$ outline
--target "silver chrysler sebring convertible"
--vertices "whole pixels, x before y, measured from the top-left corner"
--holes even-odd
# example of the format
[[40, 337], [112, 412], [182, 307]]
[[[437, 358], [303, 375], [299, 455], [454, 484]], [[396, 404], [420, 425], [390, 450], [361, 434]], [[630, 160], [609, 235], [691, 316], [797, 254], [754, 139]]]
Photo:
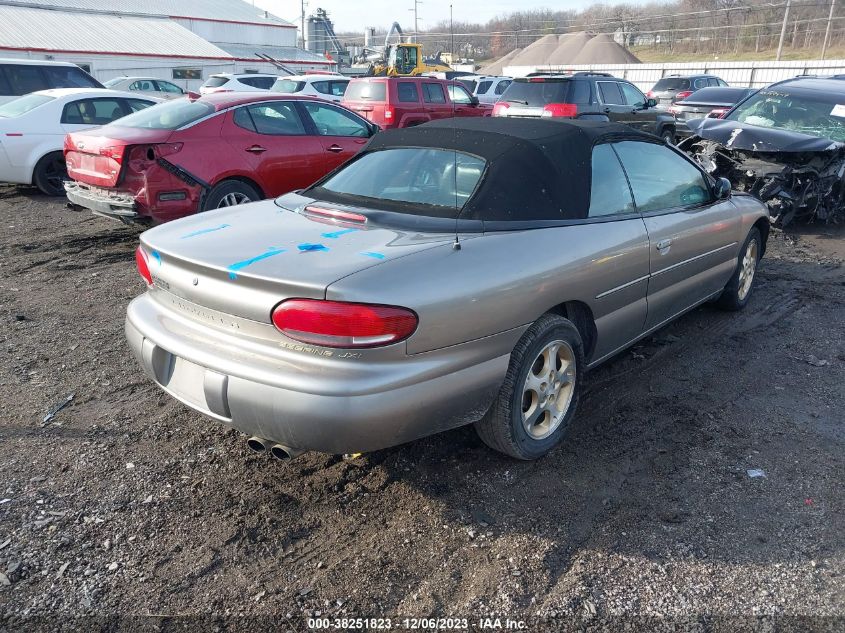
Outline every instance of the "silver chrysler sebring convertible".
[[713, 180], [682, 153], [647, 134], [611, 123], [477, 118], [449, 120], [377, 134], [362, 153], [309, 188], [268, 201], [207, 212], [144, 232], [135, 259], [149, 289], [129, 305], [125, 333], [147, 376], [183, 403], [250, 436], [249, 445], [284, 459], [308, 450], [336, 453], [368, 452], [473, 422], [488, 446], [519, 459], [539, 458], [562, 440], [576, 409], [584, 372], [699, 304], [713, 299], [726, 309], [739, 310], [748, 302], [770, 227], [766, 207], [750, 196], [732, 193], [726, 180]]

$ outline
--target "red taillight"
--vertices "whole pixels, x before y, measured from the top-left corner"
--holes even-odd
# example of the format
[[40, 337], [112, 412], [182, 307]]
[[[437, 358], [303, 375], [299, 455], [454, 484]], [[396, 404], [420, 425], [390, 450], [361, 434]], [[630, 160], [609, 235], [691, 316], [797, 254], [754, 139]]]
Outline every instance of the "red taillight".
[[391, 106], [386, 106], [384, 110], [384, 119], [386, 120], [390, 120], [394, 118], [394, 110]]
[[149, 287], [153, 285], [152, 277], [150, 272], [146, 254], [140, 245], [136, 250], [135, 255], [136, 265], [139, 273]]
[[529, 82], [532, 83], [545, 83], [547, 79], [540, 77], [532, 77], [534, 78], [529, 78]]
[[715, 108], [708, 113], [706, 118], [715, 118], [720, 119], [724, 117], [731, 108]]
[[559, 103], [551, 103], [544, 106], [541, 117], [573, 117], [577, 116], [577, 104]]
[[687, 90], [685, 91], [681, 91], [675, 94], [674, 101], [680, 101], [690, 96], [693, 92], [694, 91]]
[[654, 96], [654, 94], [652, 90], [649, 90], [646, 94], [647, 98], [653, 98]]
[[304, 343], [333, 348], [368, 348], [388, 345], [403, 340], [411, 335], [417, 327], [418, 319], [415, 313], [405, 308], [390, 306], [305, 299], [290, 299], [281, 303], [273, 310], [272, 321], [277, 329], [290, 338]]
[[125, 146], [112, 146], [110, 147], [104, 147], [99, 150], [100, 155], [111, 159], [115, 161], [116, 163], [121, 164], [122, 162], [125, 149]]
[[510, 105], [508, 102], [499, 102], [495, 103], [494, 108], [493, 106], [492, 116], [506, 116], [506, 111], [509, 109]]

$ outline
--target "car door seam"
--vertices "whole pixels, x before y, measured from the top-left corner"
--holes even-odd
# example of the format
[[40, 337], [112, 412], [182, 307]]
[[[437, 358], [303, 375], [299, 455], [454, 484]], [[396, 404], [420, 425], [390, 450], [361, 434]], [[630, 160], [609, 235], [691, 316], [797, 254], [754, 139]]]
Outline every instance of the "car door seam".
[[731, 243], [706, 252], [695, 256], [661, 269], [650, 274], [649, 277], [652, 278], [671, 271], [682, 266], [705, 257], [735, 246], [739, 243], [735, 241]]

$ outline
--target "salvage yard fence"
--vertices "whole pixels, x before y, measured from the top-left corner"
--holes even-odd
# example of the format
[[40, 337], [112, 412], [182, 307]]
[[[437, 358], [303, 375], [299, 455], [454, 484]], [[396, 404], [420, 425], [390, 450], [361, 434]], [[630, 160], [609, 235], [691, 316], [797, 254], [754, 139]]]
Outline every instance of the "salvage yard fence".
[[644, 92], [650, 90], [657, 81], [665, 76], [675, 74], [683, 75], [705, 73], [719, 76], [732, 86], [761, 88], [774, 82], [794, 77], [798, 75], [826, 75], [845, 74], [845, 60], [764, 61], [721, 61], [717, 60], [681, 63], [605, 64], [574, 65], [506, 66], [502, 74], [515, 77], [522, 77], [534, 72], [605, 72], [632, 82]]

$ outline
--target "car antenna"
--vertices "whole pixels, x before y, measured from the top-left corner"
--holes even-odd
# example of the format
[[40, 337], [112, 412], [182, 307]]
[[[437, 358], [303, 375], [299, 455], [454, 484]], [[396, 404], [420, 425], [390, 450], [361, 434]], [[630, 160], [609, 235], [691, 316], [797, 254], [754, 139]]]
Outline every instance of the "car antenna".
[[458, 229], [459, 223], [459, 218], [461, 211], [458, 206], [457, 175], [457, 131], [455, 115], [455, 106], [454, 99], [450, 99], [452, 110], [453, 145], [453, 173], [454, 185], [453, 189], [455, 200], [456, 215], [455, 218], [455, 240], [453, 244], [453, 250], [457, 251], [461, 250], [461, 244], [459, 240], [459, 233]]

